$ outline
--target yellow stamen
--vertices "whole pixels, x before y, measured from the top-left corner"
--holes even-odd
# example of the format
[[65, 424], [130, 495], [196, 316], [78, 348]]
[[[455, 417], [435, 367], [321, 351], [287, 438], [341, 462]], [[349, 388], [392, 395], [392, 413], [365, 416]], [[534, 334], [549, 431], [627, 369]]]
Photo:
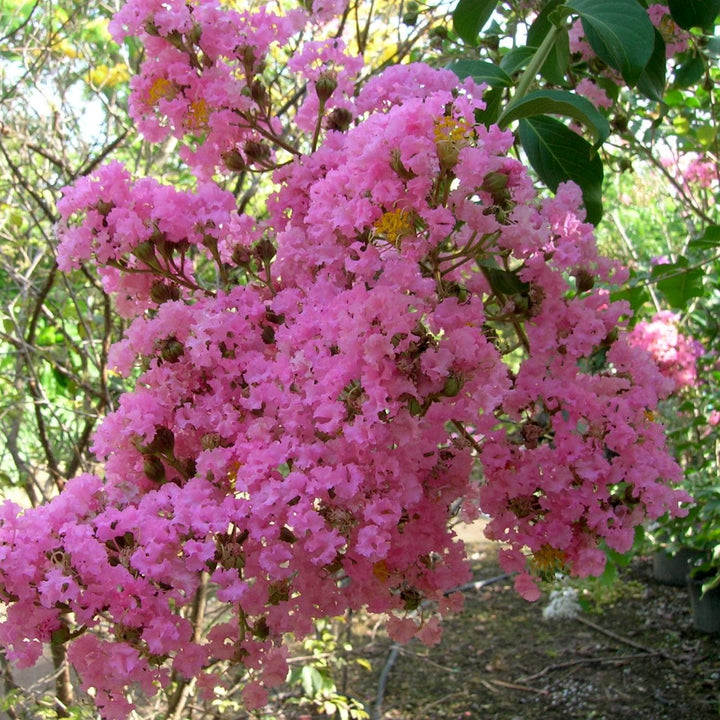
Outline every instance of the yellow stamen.
[[383, 237], [392, 244], [397, 246], [402, 238], [414, 234], [415, 230], [414, 214], [410, 210], [398, 209], [384, 213], [373, 225], [376, 235]]

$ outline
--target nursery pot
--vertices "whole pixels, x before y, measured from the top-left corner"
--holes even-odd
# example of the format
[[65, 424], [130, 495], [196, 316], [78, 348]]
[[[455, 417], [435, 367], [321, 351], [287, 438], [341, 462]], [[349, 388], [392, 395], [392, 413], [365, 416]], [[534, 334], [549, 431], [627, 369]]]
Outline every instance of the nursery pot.
[[702, 557], [702, 552], [688, 548], [682, 548], [673, 554], [664, 549], [657, 550], [653, 557], [653, 576], [655, 580], [662, 584], [681, 587], [686, 585], [689, 572], [692, 570], [693, 563]]
[[700, 576], [688, 576], [687, 580], [690, 596], [694, 628], [699, 631], [707, 633], [720, 633], [720, 587], [714, 588], [703, 594], [702, 589], [703, 582], [709, 578]]

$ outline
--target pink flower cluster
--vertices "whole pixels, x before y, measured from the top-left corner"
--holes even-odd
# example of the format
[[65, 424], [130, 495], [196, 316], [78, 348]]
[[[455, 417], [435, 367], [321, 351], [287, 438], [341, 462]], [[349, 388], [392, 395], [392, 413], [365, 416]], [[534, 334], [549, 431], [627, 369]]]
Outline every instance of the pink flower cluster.
[[697, 373], [697, 361], [703, 354], [703, 346], [691, 337], [680, 333], [678, 326], [679, 316], [671, 311], [661, 311], [654, 316], [652, 320], [639, 322], [633, 329], [629, 336], [629, 344], [648, 351], [664, 376], [672, 381], [675, 390], [696, 386], [698, 382]]
[[[258, 707], [286, 676], [285, 635], [309, 633], [313, 619], [360, 607], [390, 615], [388, 628], [395, 639], [438, 640], [438, 616], [458, 606], [460, 598], [449, 592], [469, 577], [462, 545], [447, 524], [453, 513], [472, 520], [481, 510], [491, 516], [487, 535], [507, 543], [502, 559], [525, 598], [537, 598], [536, 576], [560, 568], [583, 576], [603, 571], [603, 545], [627, 551], [638, 522], [678, 511], [685, 494], [668, 487], [681, 473], [667, 453], [652, 411], [670, 388], [647, 353], [632, 346], [622, 328], [628, 309], [594, 284], [622, 281], [623, 270], [598, 255], [591, 226], [583, 222], [579, 188], [565, 184], [552, 200], [538, 201], [526, 167], [510, 157], [511, 133], [474, 124], [483, 89], [421, 64], [390, 68], [354, 92], [348, 83], [355, 61], [335, 55], [342, 47], [312, 43], [297, 52], [309, 65], [295, 69], [317, 91], [315, 101], [297, 115], [306, 136], [274, 174], [275, 189], [258, 217], [237, 212], [234, 197], [208, 179], [222, 158], [253, 165], [248, 142], [267, 142], [271, 154], [292, 148], [256, 87], [258, 58], [289, 38], [300, 17], [223, 10], [213, 3], [129, 3], [114, 24], [145, 38], [149, 58], [134, 88], [134, 109], [150, 137], [185, 133], [201, 99], [210, 110], [191, 162], [201, 181], [192, 193], [132, 176], [115, 162], [68, 188], [60, 206], [58, 261], [64, 270], [91, 261], [132, 323], [111, 354], [117, 371], [139, 377], [96, 433], [93, 450], [104, 465], [104, 478], [81, 475], [45, 507], [26, 511], [7, 503], [0, 511], [0, 596], [9, 606], [0, 637], [15, 662], [33, 664], [46, 641], [69, 642], [71, 660], [106, 718], [124, 718], [137, 691], [150, 694], [176, 677], [195, 678], [207, 691], [223, 683], [223, 662], [247, 668], [246, 704]], [[206, 633], [192, 623], [207, 592], [226, 608]], [[174, 84], [171, 95], [148, 102], [161, 79]], [[332, 119], [352, 110], [359, 122], [338, 125]]]

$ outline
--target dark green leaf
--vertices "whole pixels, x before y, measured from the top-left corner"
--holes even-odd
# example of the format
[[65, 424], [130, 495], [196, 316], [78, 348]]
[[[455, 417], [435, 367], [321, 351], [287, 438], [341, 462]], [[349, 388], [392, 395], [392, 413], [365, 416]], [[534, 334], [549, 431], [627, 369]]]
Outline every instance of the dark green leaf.
[[542, 181], [555, 193], [560, 183], [571, 180], [577, 183], [582, 190], [588, 222], [597, 224], [602, 216], [602, 194], [603, 166], [601, 160], [588, 142], [555, 119], [542, 116], [521, 119], [519, 129], [520, 142], [530, 162]]
[[477, 83], [485, 83], [492, 87], [510, 87], [512, 84], [512, 79], [505, 71], [491, 62], [479, 60], [459, 60], [448, 65], [447, 68], [455, 73], [461, 80], [470, 77]]
[[656, 28], [655, 30], [655, 43], [653, 53], [650, 59], [644, 69], [637, 83], [638, 90], [647, 97], [662, 103], [665, 91], [666, 79], [666, 46], [662, 36]]
[[452, 14], [454, 28], [459, 37], [467, 43], [474, 46], [482, 29], [492, 14], [497, 4], [498, 0], [459, 0]]
[[671, 14], [676, 23], [685, 30], [689, 30], [693, 27], [699, 27], [705, 29], [710, 27], [720, 12], [720, 0], [668, 0], [668, 6]]
[[503, 57], [500, 62], [500, 66], [508, 75], [512, 75], [526, 65], [536, 52], [536, 48], [523, 46], [509, 50]]
[[525, 292], [529, 289], [528, 283], [521, 281], [518, 277], [516, 272], [506, 270], [498, 268], [488, 267], [485, 272], [492, 289], [496, 292], [505, 295], [513, 295]]
[[626, 82], [631, 86], [635, 85], [652, 55], [655, 44], [655, 31], [646, 11], [634, 0], [569, 0], [566, 4], [580, 16], [586, 37], [596, 54], [612, 67], [620, 71]]
[[505, 127], [515, 120], [527, 117], [550, 114], [569, 117], [585, 125], [592, 133], [597, 148], [610, 134], [610, 129], [608, 121], [595, 107], [589, 100], [573, 93], [561, 90], [538, 90], [529, 93], [516, 103], [512, 103], [501, 117], [499, 123]]
[[675, 68], [674, 77], [674, 85], [685, 88], [693, 85], [699, 81], [703, 76], [705, 71], [705, 65], [700, 55], [693, 55], [690, 59]]
[[703, 235], [690, 241], [689, 245], [689, 249], [696, 249], [700, 250], [713, 249], [720, 247], [720, 226], [716, 225], [711, 225], [706, 228]]
[[496, 123], [499, 117], [503, 100], [503, 88], [497, 87], [485, 92], [483, 99], [486, 105], [485, 109], [480, 111], [475, 111], [475, 118], [477, 123], [488, 126]]
[[669, 304], [676, 309], [685, 309], [689, 300], [695, 297], [701, 297], [704, 293], [703, 281], [704, 273], [701, 268], [690, 268], [688, 260], [681, 256], [677, 262], [658, 265], [653, 268], [651, 277], [657, 281], [657, 287], [665, 296]]

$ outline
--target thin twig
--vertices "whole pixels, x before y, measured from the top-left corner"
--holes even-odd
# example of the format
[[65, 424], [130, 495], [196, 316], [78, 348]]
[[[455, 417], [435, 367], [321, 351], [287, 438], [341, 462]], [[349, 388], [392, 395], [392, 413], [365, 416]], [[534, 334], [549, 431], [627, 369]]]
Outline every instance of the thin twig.
[[635, 648], [649, 655], [659, 655], [667, 659], [673, 659], [670, 655], [662, 651], [652, 649], [618, 634], [612, 631], [608, 630], [585, 618], [578, 616], [576, 619], [583, 624], [619, 642]]
[[644, 658], [651, 656], [658, 656], [660, 653], [653, 651], [609, 657], [602, 657], [584, 658], [548, 665], [540, 671], [532, 675], [526, 676], [522, 676], [517, 679], [518, 682], [525, 682], [533, 680], [543, 676], [552, 671], [577, 666], [577, 665], [599, 663], [597, 664], [614, 663], [620, 663], [635, 659]]

